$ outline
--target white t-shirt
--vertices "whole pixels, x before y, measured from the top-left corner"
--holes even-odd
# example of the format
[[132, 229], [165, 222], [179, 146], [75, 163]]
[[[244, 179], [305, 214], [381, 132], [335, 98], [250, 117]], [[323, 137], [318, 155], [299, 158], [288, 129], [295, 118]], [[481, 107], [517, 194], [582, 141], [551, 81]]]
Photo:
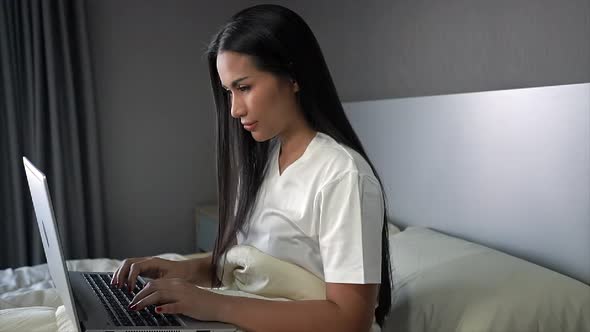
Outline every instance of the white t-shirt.
[[381, 188], [369, 165], [362, 156], [352, 149], [338, 143], [328, 135], [318, 132], [301, 157], [279, 174], [278, 160], [280, 145], [278, 140], [269, 155], [269, 165], [249, 221], [242, 232], [237, 233], [238, 244], [251, 245], [272, 256], [298, 265], [308, 270], [326, 282], [364, 284], [381, 283], [381, 236], [384, 210]]

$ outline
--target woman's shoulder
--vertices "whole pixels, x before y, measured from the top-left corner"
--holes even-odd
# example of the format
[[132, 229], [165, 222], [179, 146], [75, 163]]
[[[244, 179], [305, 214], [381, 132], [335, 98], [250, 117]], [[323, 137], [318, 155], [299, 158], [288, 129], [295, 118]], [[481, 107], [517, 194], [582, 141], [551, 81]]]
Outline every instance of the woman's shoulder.
[[353, 149], [343, 144], [341, 144], [325, 133], [318, 132], [315, 142], [313, 161], [319, 169], [323, 170], [325, 179], [335, 179], [351, 172], [356, 172], [361, 176], [369, 176], [374, 178], [374, 174], [369, 164], [363, 156]]

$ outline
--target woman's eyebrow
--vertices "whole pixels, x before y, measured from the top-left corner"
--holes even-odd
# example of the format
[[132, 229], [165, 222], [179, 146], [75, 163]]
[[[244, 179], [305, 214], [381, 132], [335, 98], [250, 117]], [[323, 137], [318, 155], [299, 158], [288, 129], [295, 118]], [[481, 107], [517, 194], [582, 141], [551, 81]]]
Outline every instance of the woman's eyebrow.
[[[231, 87], [236, 87], [241, 81], [246, 79], [250, 77], [249, 76], [245, 76], [245, 77], [240, 78], [233, 81], [231, 85], [233, 86]], [[224, 89], [228, 89], [227, 88], [226, 86], [222, 84], [222, 86]]]

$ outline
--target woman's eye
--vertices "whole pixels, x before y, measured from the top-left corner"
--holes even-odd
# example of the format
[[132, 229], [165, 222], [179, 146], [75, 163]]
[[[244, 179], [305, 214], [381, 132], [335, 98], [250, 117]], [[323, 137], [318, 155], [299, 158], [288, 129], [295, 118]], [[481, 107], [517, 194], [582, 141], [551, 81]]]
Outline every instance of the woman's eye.
[[248, 91], [250, 88], [249, 86], [239, 86], [238, 89], [242, 92]]

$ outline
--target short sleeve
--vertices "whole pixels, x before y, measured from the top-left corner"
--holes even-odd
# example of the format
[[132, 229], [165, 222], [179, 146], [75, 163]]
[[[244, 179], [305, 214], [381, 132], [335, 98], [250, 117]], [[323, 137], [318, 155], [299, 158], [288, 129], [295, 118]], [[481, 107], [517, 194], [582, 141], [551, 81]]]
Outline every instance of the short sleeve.
[[318, 237], [325, 278], [325, 282], [367, 284], [381, 282], [381, 260], [382, 250], [381, 236], [384, 212], [382, 191], [378, 181], [372, 176], [360, 174], [356, 171], [352, 171], [323, 186], [317, 197], [317, 202], [319, 209], [319, 216]]

